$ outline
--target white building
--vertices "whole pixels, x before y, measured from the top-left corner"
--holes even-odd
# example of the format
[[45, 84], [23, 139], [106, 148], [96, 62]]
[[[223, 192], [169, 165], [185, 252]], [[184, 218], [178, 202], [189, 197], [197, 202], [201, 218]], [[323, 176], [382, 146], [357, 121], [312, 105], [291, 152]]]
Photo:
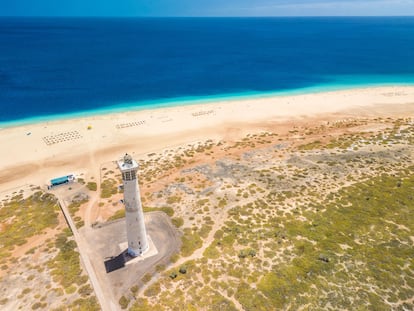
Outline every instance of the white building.
[[122, 174], [124, 194], [124, 199], [128, 245], [128, 253], [134, 257], [142, 255], [146, 250], [147, 252], [149, 246], [146, 231], [143, 213], [137, 176], [138, 164], [130, 155], [126, 154], [122, 159], [118, 161], [118, 166]]

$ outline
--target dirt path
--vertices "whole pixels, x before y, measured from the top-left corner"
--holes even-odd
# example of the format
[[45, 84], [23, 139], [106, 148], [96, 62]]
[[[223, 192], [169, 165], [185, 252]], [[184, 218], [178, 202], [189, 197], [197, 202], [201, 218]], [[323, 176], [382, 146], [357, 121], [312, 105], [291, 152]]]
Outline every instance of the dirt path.
[[96, 161], [94, 152], [90, 150], [89, 159], [90, 163], [90, 167], [94, 169], [93, 170], [91, 176], [96, 182], [97, 188], [95, 192], [90, 192], [90, 196], [88, 204], [84, 213], [84, 218], [85, 226], [88, 230], [91, 226], [91, 225], [95, 220], [93, 217], [93, 207], [96, 206], [100, 196], [101, 186], [101, 166], [96, 165]]

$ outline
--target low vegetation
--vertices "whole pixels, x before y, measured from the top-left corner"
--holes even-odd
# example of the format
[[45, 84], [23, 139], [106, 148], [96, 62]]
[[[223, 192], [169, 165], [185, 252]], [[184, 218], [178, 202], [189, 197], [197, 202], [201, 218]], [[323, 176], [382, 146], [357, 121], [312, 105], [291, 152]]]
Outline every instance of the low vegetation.
[[97, 191], [97, 183], [95, 182], [88, 182], [86, 186], [90, 191]]
[[[308, 128], [294, 128], [286, 134], [265, 133], [250, 135], [238, 142], [230, 143], [223, 142], [202, 151], [215, 161], [198, 163], [196, 147], [179, 151], [182, 166], [165, 188], [148, 194], [149, 204], [169, 204], [174, 210], [173, 223], [182, 231], [182, 245], [180, 253], [159, 277], [150, 279], [130, 310], [239, 310], [278, 310], [307, 308], [312, 310], [337, 309], [386, 310], [395, 309], [408, 310], [414, 307], [414, 260], [413, 241], [414, 223], [410, 216], [414, 211], [414, 201], [411, 193], [414, 186], [414, 167], [412, 161], [414, 126], [406, 120], [377, 119], [373, 120], [353, 120]], [[160, 185], [163, 177], [162, 162], [157, 164], [153, 155], [150, 163], [142, 164], [143, 174], [151, 174], [147, 181], [156, 180]], [[375, 124], [382, 124], [378, 133], [364, 128], [375, 128]]]
[[1, 242], [0, 253], [0, 258], [2, 258], [2, 263], [7, 258], [16, 247], [25, 244], [30, 237], [38, 235], [48, 228], [55, 228], [58, 224], [58, 218], [59, 206], [56, 199], [52, 194], [48, 194], [38, 191], [26, 198], [23, 197], [23, 194], [17, 194], [1, 205], [0, 212], [0, 221], [2, 225], [2, 230], [0, 230], [0, 238]]
[[113, 195], [117, 193], [118, 193], [118, 182], [114, 179], [110, 178], [108, 179], [104, 179], [101, 184], [101, 198], [109, 198]]
[[62, 233], [58, 235], [55, 244], [56, 247], [59, 251], [56, 257], [53, 258], [48, 264], [49, 269], [51, 269], [51, 273], [53, 277], [54, 281], [62, 285], [65, 290], [76, 284], [76, 285], [80, 286], [85, 284], [88, 279], [87, 276], [82, 276], [82, 271], [80, 265], [80, 261], [79, 254], [76, 250], [76, 244], [74, 240], [69, 237], [71, 237], [71, 233], [69, 229], [65, 229]]
[[81, 228], [84, 224], [84, 222], [81, 217], [77, 215], [80, 209], [80, 207], [89, 201], [89, 197], [82, 193], [78, 193], [80, 194], [75, 195], [70, 201], [68, 208], [70, 214], [74, 221], [77, 228]]
[[[69, 309], [90, 310], [100, 310], [99, 306], [88, 282], [88, 278], [83, 272], [80, 264], [79, 255], [69, 229], [64, 229], [63, 217], [59, 217], [60, 209], [57, 199], [53, 195], [38, 191], [31, 194], [26, 190], [1, 201], [0, 212], [2, 227], [6, 231], [0, 230], [0, 239], [2, 243], [7, 243], [7, 247], [1, 247], [2, 263], [8, 263], [1, 266], [6, 272], [0, 280], [0, 284], [3, 289], [2, 294], [5, 298], [0, 301], [6, 310], [10, 309], [35, 310], [65, 310]], [[16, 246], [28, 250], [14, 258], [13, 251]], [[21, 293], [17, 295], [12, 292], [21, 286]], [[73, 213], [79, 207], [75, 204], [71, 208]]]

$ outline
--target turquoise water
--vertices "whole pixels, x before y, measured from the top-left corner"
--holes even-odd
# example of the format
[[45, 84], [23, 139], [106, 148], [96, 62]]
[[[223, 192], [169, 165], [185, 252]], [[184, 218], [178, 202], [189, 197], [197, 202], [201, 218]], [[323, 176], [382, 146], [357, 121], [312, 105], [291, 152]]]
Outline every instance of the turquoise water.
[[343, 77], [340, 79], [341, 83], [333, 84], [320, 85], [298, 89], [267, 92], [248, 92], [233, 94], [229, 94], [199, 97], [183, 97], [174, 99], [124, 103], [99, 109], [46, 116], [36, 116], [29, 118], [4, 122], [0, 122], [0, 128], [4, 128], [53, 121], [101, 115], [131, 111], [138, 111], [163, 108], [202, 104], [207, 104], [217, 102], [247, 99], [265, 98], [283, 96], [289, 96], [345, 90], [366, 88], [369, 87], [394, 86], [414, 86], [414, 75], [405, 77], [394, 77], [388, 80], [393, 82], [383, 82], [387, 80], [382, 77], [357, 77], [359, 78]]
[[279, 96], [383, 85], [414, 85], [414, 17], [348, 18], [326, 18], [191, 18], [107, 19], [62, 19], [40, 18], [24, 19], [4, 18], [0, 21], [0, 127], [131, 110], [139, 110], [253, 97]]

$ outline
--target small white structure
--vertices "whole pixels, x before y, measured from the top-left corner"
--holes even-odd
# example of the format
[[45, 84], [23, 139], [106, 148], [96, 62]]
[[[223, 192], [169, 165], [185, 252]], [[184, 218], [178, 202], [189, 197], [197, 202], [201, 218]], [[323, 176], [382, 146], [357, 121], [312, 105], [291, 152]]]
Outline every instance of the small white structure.
[[122, 175], [124, 194], [124, 199], [128, 245], [128, 253], [134, 257], [139, 256], [146, 252], [149, 247], [141, 201], [139, 187], [137, 180], [137, 176], [138, 164], [128, 153], [123, 158], [117, 162]]

